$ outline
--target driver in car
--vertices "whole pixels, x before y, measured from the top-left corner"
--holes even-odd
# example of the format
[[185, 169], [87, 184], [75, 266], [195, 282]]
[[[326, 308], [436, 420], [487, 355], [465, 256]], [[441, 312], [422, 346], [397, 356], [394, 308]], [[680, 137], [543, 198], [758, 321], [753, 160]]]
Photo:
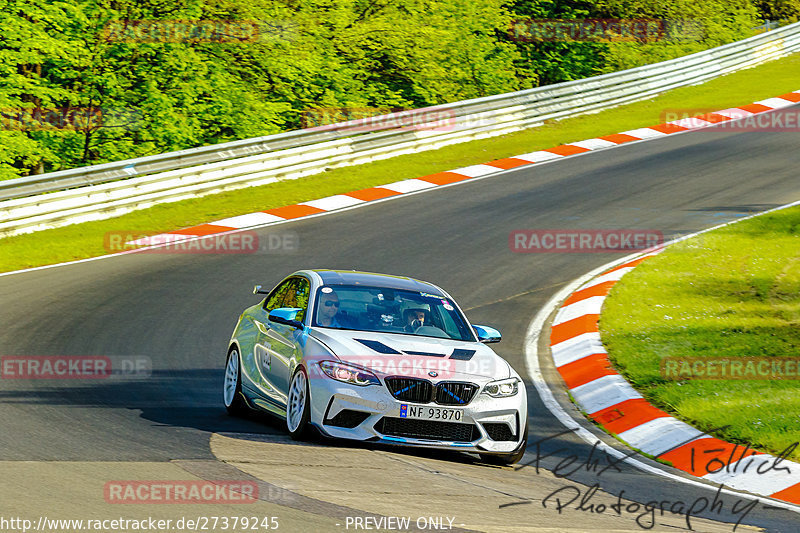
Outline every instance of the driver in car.
[[404, 311], [406, 325], [403, 329], [407, 332], [413, 333], [420, 327], [424, 326], [425, 320], [425, 309], [408, 309]]

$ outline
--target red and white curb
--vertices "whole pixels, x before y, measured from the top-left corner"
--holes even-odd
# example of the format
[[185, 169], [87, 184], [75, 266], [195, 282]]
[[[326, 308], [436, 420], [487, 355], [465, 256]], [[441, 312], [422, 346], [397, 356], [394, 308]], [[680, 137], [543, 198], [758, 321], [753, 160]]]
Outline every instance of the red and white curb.
[[504, 171], [520, 167], [549, 162], [584, 153], [612, 148], [629, 142], [644, 141], [711, 126], [723, 122], [740, 119], [800, 103], [800, 90], [746, 105], [648, 127], [562, 145], [552, 148], [497, 160], [379, 186], [269, 210], [232, 217], [159, 235], [146, 237], [126, 243], [136, 246], [170, 243], [243, 229], [252, 228], [337, 210], [472, 179], [481, 178]]
[[649, 404], [627, 381], [612, 368], [600, 338], [598, 323], [603, 303], [612, 286], [640, 263], [657, 254], [659, 250], [614, 267], [582, 285], [566, 298], [557, 313], [551, 327], [550, 344], [553, 361], [577, 404], [596, 422], [630, 446], [659, 459], [670, 462], [675, 468], [714, 483], [800, 505], [800, 464], [711, 437]]

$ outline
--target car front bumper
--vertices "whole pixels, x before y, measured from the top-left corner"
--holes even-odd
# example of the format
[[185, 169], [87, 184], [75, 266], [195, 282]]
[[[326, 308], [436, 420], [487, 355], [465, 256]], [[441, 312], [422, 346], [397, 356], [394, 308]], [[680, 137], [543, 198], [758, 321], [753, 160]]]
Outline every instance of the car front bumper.
[[[354, 386], [321, 376], [311, 384], [311, 422], [324, 434], [331, 437], [409, 446], [448, 449], [482, 453], [512, 453], [518, 450], [524, 438], [524, 430], [527, 417], [527, 398], [524, 383], [520, 381], [517, 394], [503, 398], [495, 398], [479, 392], [466, 406], [442, 405], [434, 403], [416, 403], [400, 401], [393, 397], [385, 385]], [[462, 411], [460, 421], [423, 420], [407, 417], [401, 411], [402, 405], [454, 409]]]

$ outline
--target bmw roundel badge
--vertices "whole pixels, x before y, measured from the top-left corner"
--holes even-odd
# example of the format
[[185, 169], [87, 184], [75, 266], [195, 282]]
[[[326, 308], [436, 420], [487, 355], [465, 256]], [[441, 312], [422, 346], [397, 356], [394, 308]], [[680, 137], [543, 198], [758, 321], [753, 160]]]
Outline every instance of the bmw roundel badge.
[[428, 374], [431, 377], [437, 377], [438, 375], [438, 373], [434, 371], [429, 371]]

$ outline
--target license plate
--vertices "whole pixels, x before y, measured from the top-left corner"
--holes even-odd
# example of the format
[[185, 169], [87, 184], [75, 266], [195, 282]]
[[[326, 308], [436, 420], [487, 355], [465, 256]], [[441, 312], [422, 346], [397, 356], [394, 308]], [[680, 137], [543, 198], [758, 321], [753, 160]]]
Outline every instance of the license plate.
[[452, 421], [457, 422], [462, 420], [463, 410], [457, 409], [401, 404], [400, 413], [400, 418], [408, 418], [430, 420]]

